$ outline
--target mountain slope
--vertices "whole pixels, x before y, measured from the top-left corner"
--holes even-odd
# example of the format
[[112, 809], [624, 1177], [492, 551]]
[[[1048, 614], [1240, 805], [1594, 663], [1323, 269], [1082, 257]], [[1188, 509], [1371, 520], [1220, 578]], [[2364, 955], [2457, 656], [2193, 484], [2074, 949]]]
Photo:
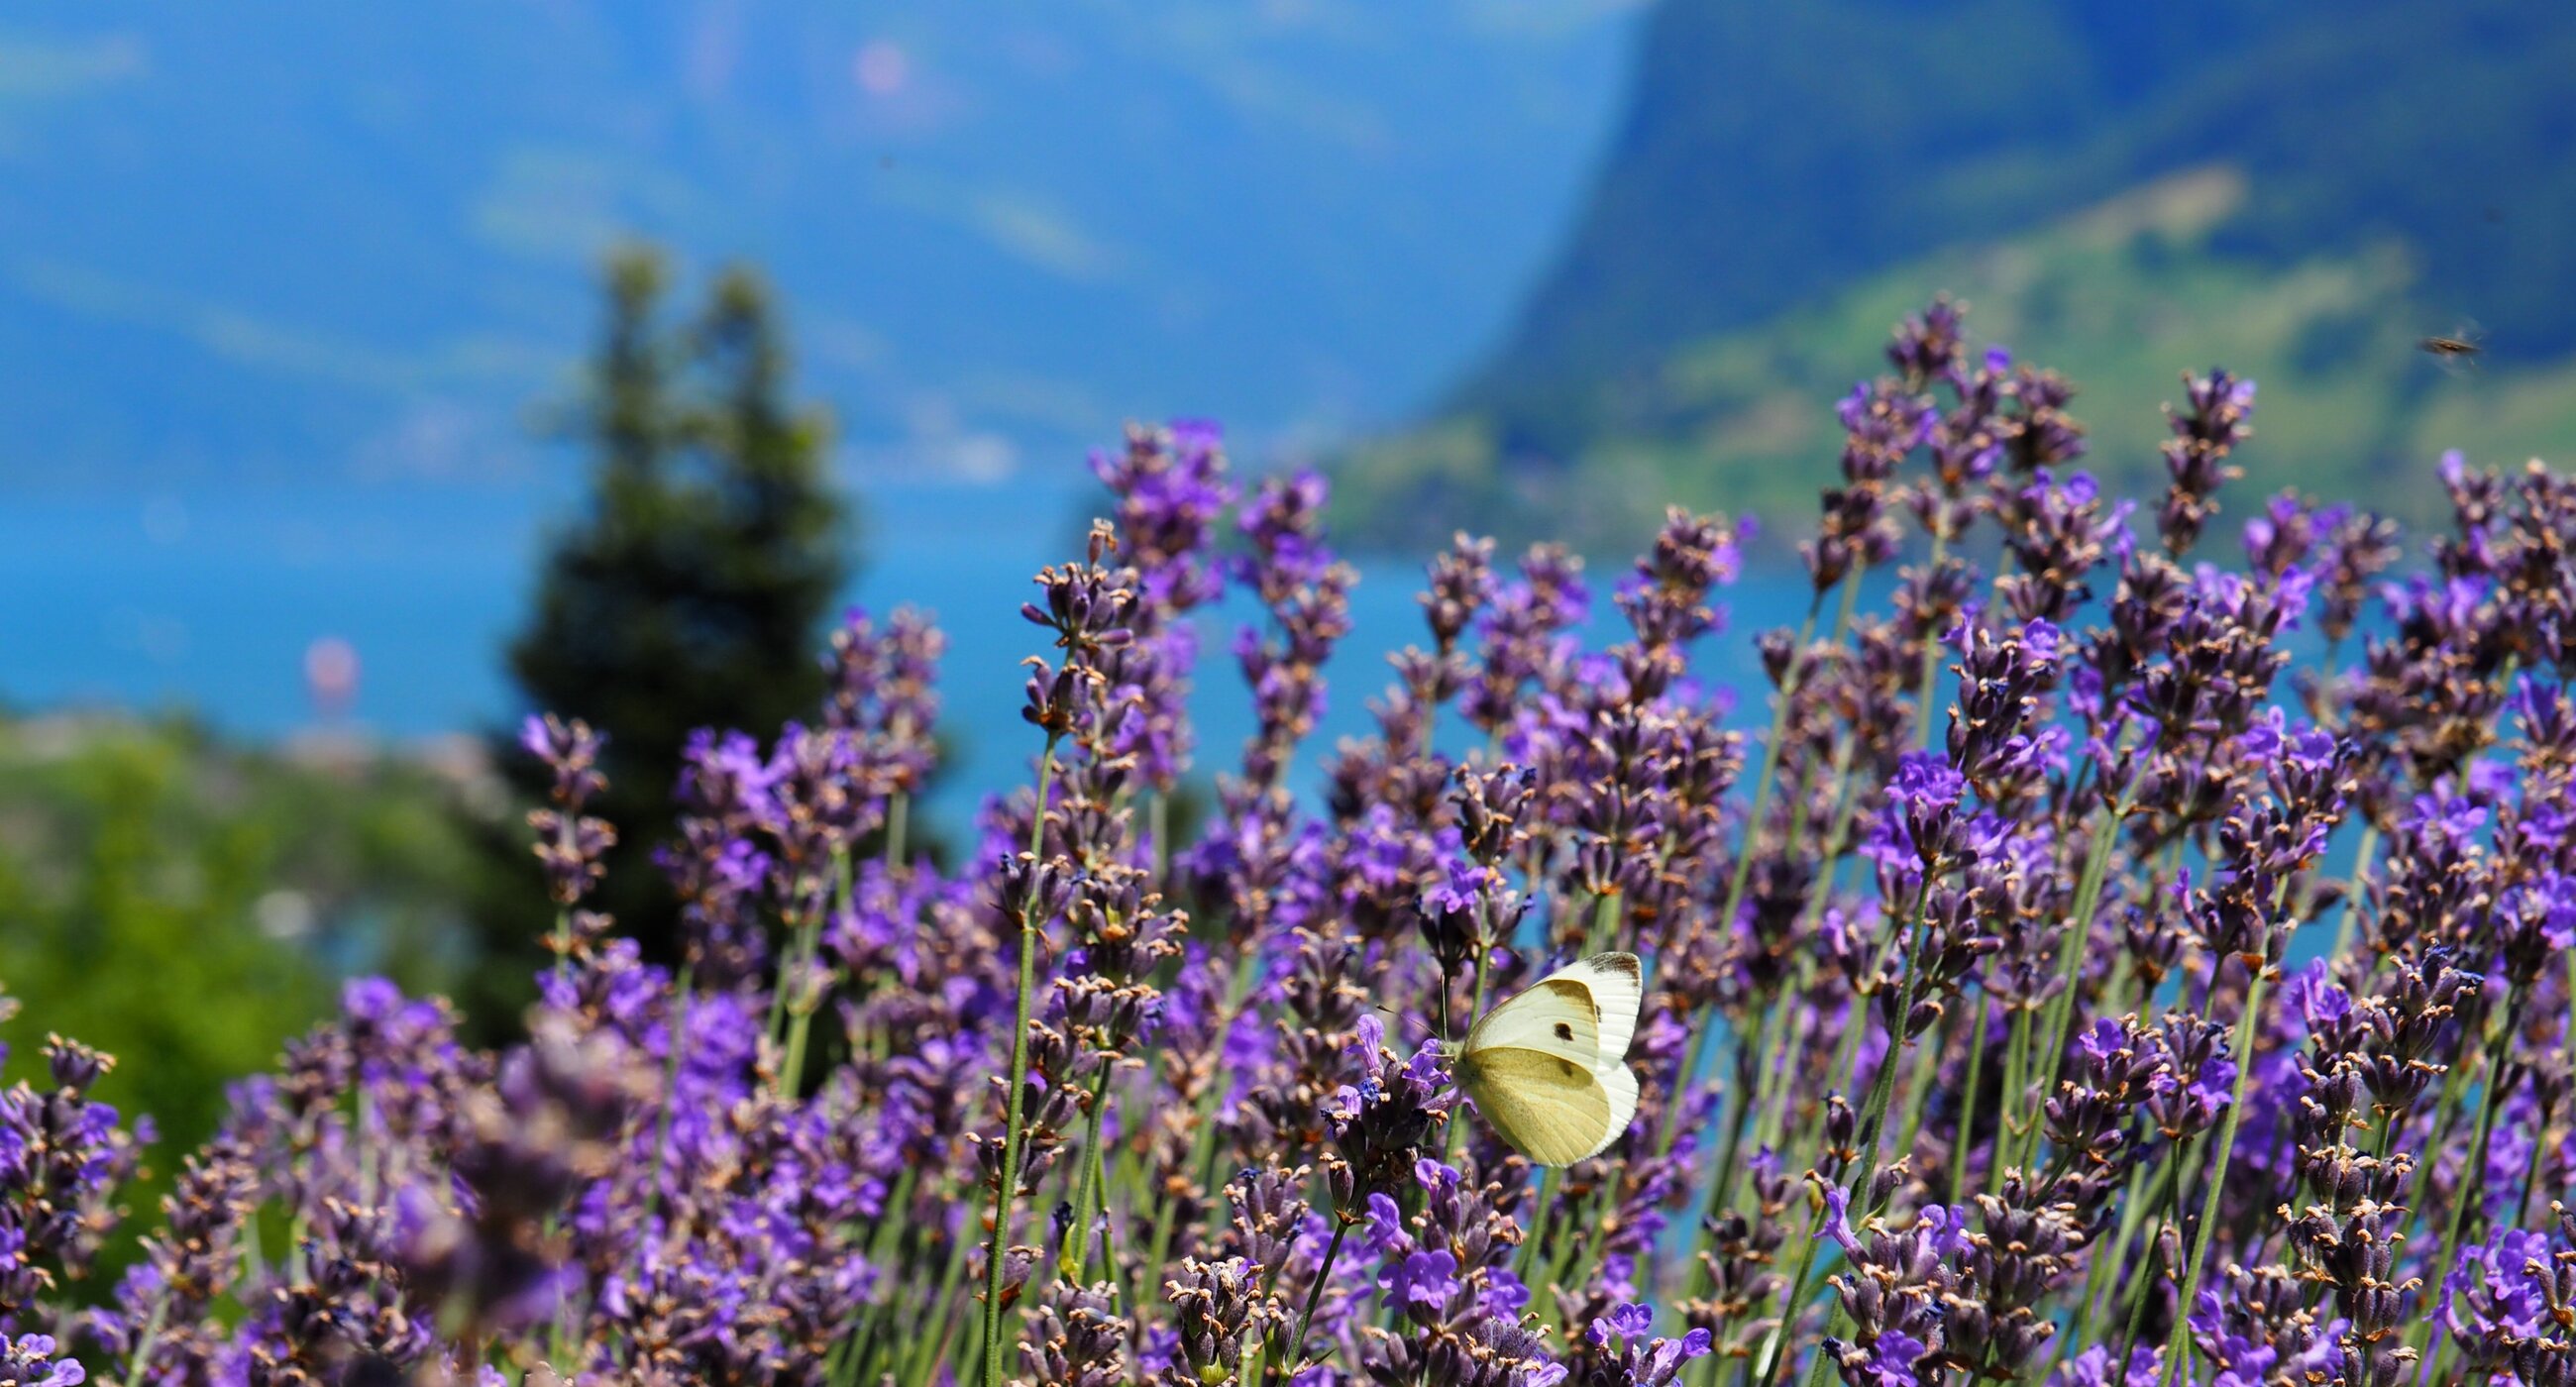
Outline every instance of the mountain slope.
[[[1500, 477], [1486, 513], [1629, 513], [1644, 503], [1602, 497], [1622, 481], [1751, 468], [1703, 451], [1716, 442], [1777, 439], [1792, 407], [1711, 383], [1711, 361], [1815, 361], [1804, 408], [1823, 421], [1826, 398], [1877, 362], [1870, 338], [1940, 288], [1978, 301], [1978, 326], [2102, 389], [2164, 392], [2176, 368], [2223, 363], [2264, 378], [2268, 477], [2305, 481], [2400, 462], [2446, 415], [2404, 344], [2469, 318], [2485, 324], [2493, 367], [2477, 392], [2545, 399], [2576, 344], [2576, 261], [2557, 233], [2576, 217], [2576, 9], [2488, 0], [2432, 7], [2395, 0], [2184, 0], [2157, 6], [2062, 6], [2039, 0], [1832, 0], [1797, 6], [1663, 0], [1644, 27], [1633, 97], [1583, 215], [1501, 346], [1424, 429], [1362, 451], [1363, 487], [1464, 496]], [[2111, 284], [2049, 283], [2111, 315], [2088, 328], [1994, 266], [2064, 263], [2082, 211], [2207, 168], [2233, 179], [2222, 211], [2089, 264]], [[2271, 297], [2332, 265], [2377, 299], [2277, 307], [2314, 337], [2301, 352], [2263, 357], [2214, 286]], [[2299, 386], [2342, 399], [2329, 433], [2303, 438], [2284, 423]], [[2154, 396], [2141, 422], [2096, 407], [2108, 444], [2152, 435]], [[1760, 454], [1772, 464], [1823, 465], [1829, 449]], [[2072, 369], [2086, 358], [2149, 374], [2113, 380]], [[2139, 312], [2161, 325], [2142, 340], [2123, 315]], [[2365, 382], [2395, 395], [2354, 402], [2348, 390]], [[1354, 505], [1353, 518], [1378, 536], [1391, 530]], [[2114, 470], [2141, 459], [2106, 448]], [[1810, 374], [1784, 365], [1773, 386]], [[2162, 354], [2131, 361], [2141, 340]]]
[[2502, 370], [2447, 370], [2415, 348], [2416, 326], [2401, 307], [2421, 288], [2412, 253], [2394, 237], [2275, 265], [2221, 252], [2217, 244], [2251, 199], [2250, 178], [2238, 168], [2215, 166], [2176, 174], [1996, 243], [1943, 250], [1853, 279], [1838, 290], [1744, 330], [1708, 335], [1639, 369], [1553, 395], [1544, 426], [1578, 442], [1562, 455], [1542, 451], [1502, 413], [1463, 411], [1349, 455], [1337, 494], [1353, 527], [1372, 539], [1417, 548], [1459, 526], [1516, 537], [1571, 535], [1598, 549], [1622, 553], [1643, 543], [1668, 501], [1755, 515], [1793, 531], [1810, 518], [1841, 441], [1832, 406], [1855, 378], [1878, 370], [1887, 331], [1939, 285], [1955, 289], [1968, 307], [1972, 339], [2061, 370], [2083, 388], [2071, 411], [2088, 426], [2092, 448], [2084, 465], [2134, 495], [2161, 488], [2162, 404], [2180, 398], [2178, 367], [2223, 364], [2261, 384], [2254, 440], [2237, 455], [2249, 474], [2238, 496], [2294, 485], [2334, 498], [2367, 497], [2407, 514], [2433, 498], [2429, 461], [2450, 446], [2487, 462], [2576, 449], [2576, 359], [2563, 357]]

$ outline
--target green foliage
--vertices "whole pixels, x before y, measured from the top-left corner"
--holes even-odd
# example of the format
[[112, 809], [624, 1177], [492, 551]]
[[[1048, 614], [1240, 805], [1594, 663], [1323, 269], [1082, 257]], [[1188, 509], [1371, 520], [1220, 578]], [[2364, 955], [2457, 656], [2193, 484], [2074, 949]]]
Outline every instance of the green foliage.
[[[9, 1080], [40, 1077], [45, 1034], [72, 1036], [120, 1058], [98, 1092], [125, 1112], [151, 1115], [166, 1151], [194, 1148], [213, 1128], [228, 1081], [274, 1068], [283, 1042], [330, 1008], [333, 973], [386, 973], [411, 990], [444, 988], [466, 963], [461, 898], [481, 864], [465, 825], [496, 810], [499, 789], [462, 770], [346, 744], [257, 751], [221, 743], [187, 724], [53, 717], [0, 722], [0, 988], [24, 1006], [7, 1030]], [[129, 1202], [148, 1210], [170, 1169], [156, 1159], [155, 1180]]]
[[[598, 810], [622, 835], [599, 901], [658, 956], [669, 956], [672, 906], [647, 856], [670, 826], [670, 792], [687, 735], [702, 726], [767, 728], [810, 715], [821, 693], [821, 626], [851, 570], [848, 517], [827, 476], [828, 423], [820, 411], [790, 402], [788, 356], [770, 296], [757, 276], [738, 268], [719, 274], [697, 311], [676, 322], [664, 310], [670, 275], [652, 252], [631, 249], [614, 256], [606, 274], [607, 316], [585, 394], [569, 431], [593, 456], [589, 510], [552, 542], [529, 625], [510, 648], [510, 663], [530, 708], [585, 719], [612, 732], [603, 763], [611, 785]], [[505, 957], [532, 944], [545, 925], [524, 902], [539, 901], [523, 833], [508, 833], [496, 846], [519, 865], [519, 881], [487, 911]], [[537, 783], [527, 757], [510, 747], [503, 756], [532, 801]], [[516, 980], [526, 971], [497, 964], [492, 976]]]

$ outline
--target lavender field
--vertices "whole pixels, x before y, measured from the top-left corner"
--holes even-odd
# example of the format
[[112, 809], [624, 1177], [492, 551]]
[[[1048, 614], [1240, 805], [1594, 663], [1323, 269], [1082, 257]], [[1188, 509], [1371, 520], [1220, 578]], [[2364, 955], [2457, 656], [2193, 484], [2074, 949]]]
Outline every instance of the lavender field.
[[[1236, 476], [1210, 425], [1141, 429], [1093, 460], [1101, 521], [1029, 591], [1021, 778], [994, 785], [952, 867], [919, 850], [911, 813], [939, 758], [941, 633], [908, 611], [851, 615], [824, 652], [831, 692], [802, 724], [704, 732], [677, 783], [677, 837], [641, 844], [595, 816], [603, 728], [541, 717], [523, 735], [553, 786], [529, 820], [558, 921], [524, 1043], [473, 1050], [451, 1005], [364, 980], [268, 1074], [244, 1078], [162, 1209], [126, 1207], [147, 1136], [90, 1093], [109, 1056], [46, 1037], [51, 1079], [0, 1096], [0, 1384], [1041, 1384], [1852, 1387], [2576, 1383], [2576, 1126], [2567, 1103], [2576, 1053], [2576, 483], [2549, 469], [2438, 464], [2452, 520], [2434, 534], [2263, 485], [2253, 383], [2214, 369], [2180, 382], [2158, 494], [2123, 500], [2094, 485], [2070, 382], [1969, 340], [1940, 302], [1898, 328], [1880, 373], [1838, 402], [1840, 466], [1797, 540], [1809, 594], [1794, 629], [1735, 630], [1725, 615], [1748, 535], [1738, 518], [1676, 511], [1631, 570], [1602, 575], [1548, 544], [1511, 556], [1466, 535], [1426, 563], [1418, 642], [1383, 670], [1337, 662], [1355, 574], [1333, 551], [1319, 478]], [[1604, 1151], [1561, 1168], [1534, 1165], [1452, 1081], [1469, 1024], [1566, 961], [1610, 949], [1641, 958], [1645, 997], [1624, 1059], [1639, 1101]], [[589, 905], [610, 850], [653, 857], [682, 905], [685, 959], [666, 969]], [[1256, 729], [1239, 747], [1193, 736], [1191, 690], [1220, 679], [1249, 688]], [[1714, 688], [1693, 673], [1723, 644], [1754, 652], [1763, 684]], [[1334, 746], [1313, 735], [1328, 682], [1375, 726]], [[102, 1250], [140, 1227], [145, 1254], [109, 1286]], [[1261, 619], [1229, 632], [1209, 614], [1250, 597]]]

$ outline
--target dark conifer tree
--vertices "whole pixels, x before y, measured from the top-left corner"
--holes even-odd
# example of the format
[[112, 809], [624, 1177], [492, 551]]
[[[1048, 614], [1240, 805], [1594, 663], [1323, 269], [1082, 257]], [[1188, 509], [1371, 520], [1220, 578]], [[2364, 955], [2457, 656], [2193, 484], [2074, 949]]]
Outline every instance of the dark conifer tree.
[[[509, 662], [528, 709], [584, 719], [610, 735], [602, 762], [610, 787], [592, 811], [609, 819], [620, 836], [597, 900], [658, 959], [676, 955], [676, 910], [651, 854], [669, 835], [671, 790], [686, 737], [697, 727], [741, 727], [769, 735], [785, 720], [812, 720], [820, 697], [823, 624], [852, 569], [849, 517], [828, 476], [829, 421], [820, 410], [791, 399], [789, 355], [771, 295], [757, 275], [737, 267], [720, 273], [697, 312], [675, 322], [666, 308], [671, 274], [657, 253], [629, 248], [613, 255], [605, 273], [606, 319], [585, 387], [565, 428], [589, 455], [593, 478], [585, 510], [550, 541], [527, 626], [509, 647]], [[493, 985], [521, 975], [547, 922], [526, 917], [494, 918]], [[498, 750], [527, 803], [542, 798], [542, 773], [509, 736]], [[507, 874], [513, 898], [528, 899], [533, 863]], [[512, 822], [511, 849], [526, 860], [526, 831]]]

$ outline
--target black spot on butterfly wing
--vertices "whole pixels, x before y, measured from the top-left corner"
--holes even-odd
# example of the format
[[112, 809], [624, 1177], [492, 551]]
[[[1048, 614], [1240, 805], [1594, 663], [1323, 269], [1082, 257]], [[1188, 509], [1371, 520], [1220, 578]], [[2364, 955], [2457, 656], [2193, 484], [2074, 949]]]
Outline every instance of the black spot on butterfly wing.
[[1555, 1024], [1553, 1029], [1555, 1035], [1559, 1040], [1571, 1042], [1574, 1037], [1572, 1028], [1569, 1024], [1560, 1021]]
[[1570, 1079], [1575, 1077], [1579, 1073], [1576, 1065], [1559, 1057], [1557, 1061], [1563, 1076]]

